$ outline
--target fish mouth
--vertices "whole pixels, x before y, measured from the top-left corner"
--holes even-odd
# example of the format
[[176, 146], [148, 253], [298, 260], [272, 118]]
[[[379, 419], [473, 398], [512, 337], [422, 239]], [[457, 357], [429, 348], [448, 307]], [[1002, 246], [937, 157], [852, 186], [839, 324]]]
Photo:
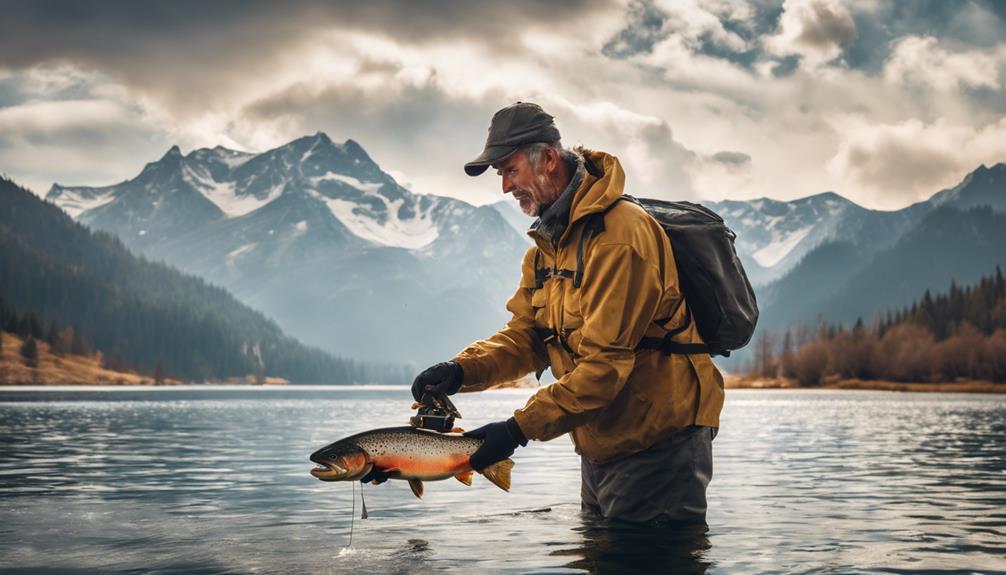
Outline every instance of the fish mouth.
[[348, 474], [347, 470], [324, 457], [317, 454], [313, 454], [310, 459], [316, 466], [309, 471], [313, 476], [324, 481], [333, 481], [344, 478]]
[[309, 471], [315, 477], [324, 481], [333, 481], [344, 478], [348, 474], [346, 470], [334, 464], [326, 462], [316, 462], [316, 466]]

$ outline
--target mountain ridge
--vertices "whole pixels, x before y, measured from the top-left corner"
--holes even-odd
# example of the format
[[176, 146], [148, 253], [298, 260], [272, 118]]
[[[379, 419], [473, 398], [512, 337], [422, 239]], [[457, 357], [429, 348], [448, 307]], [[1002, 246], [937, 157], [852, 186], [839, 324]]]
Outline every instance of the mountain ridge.
[[[520, 262], [528, 243], [490, 206], [477, 207], [453, 198], [413, 194], [382, 170], [356, 140], [336, 144], [322, 131], [254, 155], [221, 147], [196, 149], [184, 155], [174, 146], [159, 161], [148, 163], [136, 177], [106, 188], [54, 188], [47, 198], [58, 204], [71, 204], [80, 222], [118, 235], [131, 249], [227, 287], [245, 302], [273, 317], [284, 329], [305, 338], [309, 343], [364, 359], [379, 360], [391, 353], [420, 363], [452, 353], [471, 340], [491, 333], [506, 320], [504, 303], [518, 283]], [[393, 328], [402, 313], [415, 314], [430, 325], [443, 324], [443, 334], [413, 324], [403, 330]], [[100, 205], [81, 210], [84, 200]], [[288, 301], [293, 293], [300, 302]]]

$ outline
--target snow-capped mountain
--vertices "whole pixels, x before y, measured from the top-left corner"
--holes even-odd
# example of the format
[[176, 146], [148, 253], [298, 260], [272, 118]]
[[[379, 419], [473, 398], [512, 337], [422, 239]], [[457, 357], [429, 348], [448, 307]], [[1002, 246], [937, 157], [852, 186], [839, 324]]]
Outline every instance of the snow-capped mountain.
[[705, 204], [723, 217], [728, 226], [737, 233], [736, 248], [752, 283], [757, 286], [765, 285], [784, 276], [817, 247], [831, 243], [847, 243], [856, 247], [862, 257], [867, 257], [890, 247], [935, 207], [946, 205], [961, 209], [987, 204], [997, 211], [1006, 211], [1006, 164], [1001, 163], [989, 168], [983, 165], [965, 177], [962, 182], [953, 188], [939, 192], [926, 201], [917, 203], [896, 211], [881, 211], [864, 208], [833, 192], [828, 192], [790, 201], [781, 201], [764, 198], [747, 201], [724, 201]]
[[257, 155], [219, 148], [196, 150], [184, 156], [175, 146], [131, 180], [103, 188], [53, 186], [47, 197], [87, 225], [117, 234], [129, 247], [226, 287], [241, 299], [273, 317], [285, 330], [312, 344], [341, 355], [359, 358], [424, 362], [447, 358], [471, 340], [491, 334], [508, 318], [503, 304], [516, 287], [526, 242], [492, 207], [476, 207], [456, 199], [413, 194], [396, 183], [352, 139], [338, 145], [321, 132]]
[[886, 212], [866, 209], [833, 192], [828, 192], [791, 201], [781, 201], [764, 198], [748, 201], [725, 201], [707, 204], [712, 209], [721, 215], [728, 226], [737, 233], [736, 248], [753, 285], [764, 285], [783, 276], [816, 247], [829, 242], [846, 241], [866, 246], [868, 250], [875, 251], [889, 246], [918, 220], [925, 210], [915, 206], [893, 212]]
[[[490, 334], [508, 319], [503, 304], [517, 286], [520, 258], [530, 242], [524, 233], [531, 220], [506, 201], [478, 208], [457, 199], [413, 194], [398, 184], [352, 139], [338, 145], [320, 132], [257, 155], [220, 148], [196, 150], [184, 156], [176, 146], [129, 181], [101, 188], [53, 186], [47, 197], [90, 226], [116, 233], [129, 247], [225, 286], [245, 302], [271, 315], [286, 331], [327, 350], [350, 357], [428, 362], [446, 358], [471, 340]], [[738, 235], [736, 247], [753, 284], [760, 287], [764, 324], [805, 318], [823, 296], [840, 293], [843, 281], [889, 250], [912, 251], [902, 240], [939, 206], [963, 208], [982, 204], [1006, 211], [1006, 163], [981, 167], [953, 188], [938, 193], [929, 200], [892, 212], [869, 210], [831, 192], [786, 202], [768, 199], [708, 203]], [[902, 286], [907, 294], [918, 286]]]

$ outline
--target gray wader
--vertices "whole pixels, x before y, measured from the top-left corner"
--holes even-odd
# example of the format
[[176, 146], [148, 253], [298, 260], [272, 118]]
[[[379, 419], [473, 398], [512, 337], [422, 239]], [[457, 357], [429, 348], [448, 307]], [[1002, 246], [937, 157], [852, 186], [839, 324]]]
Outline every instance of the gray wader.
[[606, 518], [634, 522], [705, 523], [706, 507], [706, 488], [712, 476], [712, 442], [718, 430], [710, 427], [691, 426], [643, 451], [604, 463], [593, 463], [581, 456], [581, 496], [583, 509], [595, 512]]

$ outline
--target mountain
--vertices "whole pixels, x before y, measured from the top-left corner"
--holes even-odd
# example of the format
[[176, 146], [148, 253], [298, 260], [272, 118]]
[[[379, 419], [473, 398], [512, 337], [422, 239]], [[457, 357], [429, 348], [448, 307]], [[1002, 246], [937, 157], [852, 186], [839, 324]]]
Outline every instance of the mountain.
[[223, 286], [248, 304], [274, 318], [283, 329], [323, 349], [364, 359], [427, 362], [445, 359], [474, 339], [491, 334], [508, 319], [504, 304], [517, 286], [526, 241], [492, 206], [477, 207], [452, 198], [414, 194], [399, 185], [352, 139], [338, 145], [321, 132], [257, 155], [220, 148], [196, 150], [184, 156], [176, 146], [130, 181], [102, 188], [53, 186], [46, 198], [76, 214], [80, 223], [115, 234], [132, 249]]
[[[108, 357], [114, 357], [147, 374], [159, 368], [175, 379], [200, 380], [257, 375], [283, 377], [297, 383], [336, 383], [404, 381], [401, 369], [362, 366], [307, 347], [285, 335], [276, 324], [240, 302], [222, 289], [158, 263], [133, 256], [120, 241], [102, 232], [94, 232], [73, 221], [65, 212], [6, 179], [0, 179], [0, 299], [14, 308], [29, 312], [47, 323], [70, 327]], [[115, 192], [129, 193], [128, 189], [117, 186]]]
[[996, 212], [1006, 212], [1006, 164], [1000, 163], [990, 168], [982, 165], [973, 172], [967, 175], [961, 183], [952, 188], [939, 192], [929, 199], [929, 203], [935, 206], [952, 206], [960, 209], [978, 206], [989, 206]]
[[873, 252], [892, 245], [902, 234], [916, 224], [928, 208], [922, 204], [891, 212], [866, 209], [832, 192], [825, 193], [786, 202], [765, 198], [749, 201], [725, 201], [706, 204], [721, 215], [728, 226], [737, 233], [736, 248], [753, 285], [761, 286], [781, 277], [791, 270], [815, 248], [825, 243], [848, 242], [867, 252]]
[[869, 322], [876, 314], [908, 303], [927, 291], [945, 291], [953, 280], [962, 283], [972, 282], [1006, 262], [1006, 210], [1001, 209], [1006, 203], [1006, 163], [989, 168], [981, 166], [965, 177], [959, 185], [936, 194], [928, 200], [890, 214], [890, 221], [913, 222], [908, 229], [897, 235], [894, 242], [883, 246], [862, 239], [829, 241], [812, 250], [784, 276], [760, 288], [758, 295], [762, 312], [760, 326], [777, 330], [796, 323], [815, 323], [818, 318], [851, 324], [858, 316]]

